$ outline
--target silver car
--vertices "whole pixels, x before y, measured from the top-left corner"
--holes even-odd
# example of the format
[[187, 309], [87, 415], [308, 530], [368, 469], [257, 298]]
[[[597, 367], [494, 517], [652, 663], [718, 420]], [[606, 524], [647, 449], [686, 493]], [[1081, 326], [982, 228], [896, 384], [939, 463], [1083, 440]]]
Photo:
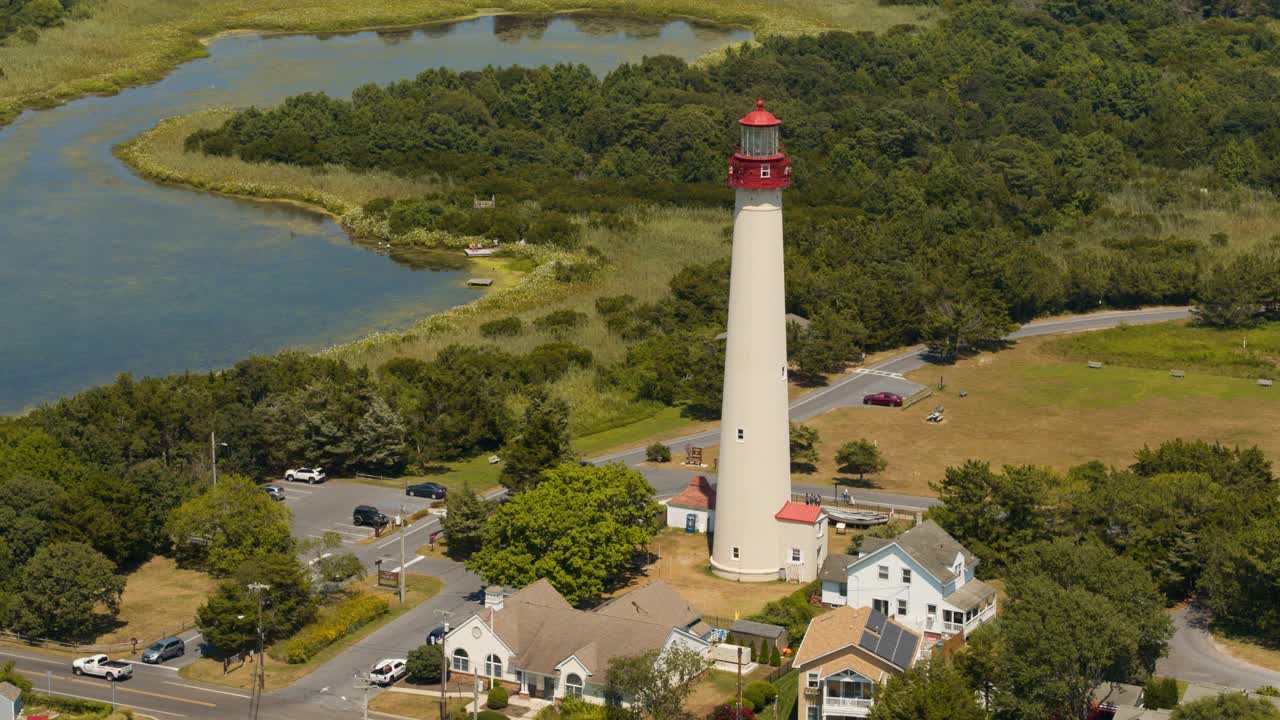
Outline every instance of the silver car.
[[286, 494], [284, 489], [280, 486], [269, 485], [261, 487], [273, 500], [282, 501], [286, 499]]

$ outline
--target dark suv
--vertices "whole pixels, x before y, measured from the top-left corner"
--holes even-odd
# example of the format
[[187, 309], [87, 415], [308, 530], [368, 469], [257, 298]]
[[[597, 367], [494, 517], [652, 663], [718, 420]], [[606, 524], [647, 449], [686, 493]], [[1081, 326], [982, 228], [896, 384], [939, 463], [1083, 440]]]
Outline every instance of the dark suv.
[[375, 507], [367, 505], [358, 505], [353, 512], [353, 525], [359, 526], [364, 525], [375, 527], [380, 527], [386, 525], [389, 521], [388, 517], [384, 514], [378, 511]]

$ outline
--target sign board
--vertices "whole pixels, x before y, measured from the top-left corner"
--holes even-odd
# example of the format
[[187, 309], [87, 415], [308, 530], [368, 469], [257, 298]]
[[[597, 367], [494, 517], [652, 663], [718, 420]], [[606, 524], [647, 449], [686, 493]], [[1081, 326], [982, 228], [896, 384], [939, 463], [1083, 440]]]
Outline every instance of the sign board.
[[399, 581], [399, 571], [378, 570], [378, 585], [383, 586], [398, 587]]
[[240, 652], [223, 659], [223, 671], [224, 675], [244, 665], [245, 661], [245, 652]]
[[703, 464], [702, 459], [703, 448], [695, 446], [686, 446], [686, 457], [685, 464], [696, 465], [700, 466]]

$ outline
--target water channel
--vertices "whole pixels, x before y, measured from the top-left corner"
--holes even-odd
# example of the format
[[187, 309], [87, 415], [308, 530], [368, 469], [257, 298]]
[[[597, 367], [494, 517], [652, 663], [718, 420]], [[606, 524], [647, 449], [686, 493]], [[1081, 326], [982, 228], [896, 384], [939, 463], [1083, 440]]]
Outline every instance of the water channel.
[[237, 200], [151, 184], [133, 175], [111, 152], [114, 145], [149, 128], [165, 117], [209, 108], [275, 104], [289, 95], [317, 90], [344, 97], [364, 82], [387, 83], [439, 65], [465, 71], [489, 65], [583, 63], [601, 75], [619, 64], [649, 55], [670, 54], [692, 59], [725, 44], [749, 38], [747, 32], [694, 24], [593, 16], [515, 17], [483, 18], [408, 31], [316, 36], [231, 35], [211, 42], [210, 57], [182, 65], [158, 83], [108, 97], [83, 99], [53, 110], [26, 113], [0, 134], [0, 412], [14, 412], [110, 380], [121, 371], [140, 376], [225, 367], [244, 357], [288, 347], [318, 348], [378, 330], [406, 327], [413, 319], [475, 298], [462, 284], [464, 266], [442, 269], [399, 263], [353, 244], [340, 227], [326, 217], [289, 205]]

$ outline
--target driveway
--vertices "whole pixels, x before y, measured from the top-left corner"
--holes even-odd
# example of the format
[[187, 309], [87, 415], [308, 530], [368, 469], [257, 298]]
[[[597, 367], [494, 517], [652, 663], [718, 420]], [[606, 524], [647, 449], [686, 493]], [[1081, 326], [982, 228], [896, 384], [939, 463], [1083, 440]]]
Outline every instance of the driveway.
[[1168, 656], [1157, 664], [1157, 674], [1187, 681], [1219, 685], [1253, 691], [1265, 685], [1280, 687], [1280, 673], [1243, 662], [1219, 649], [1206, 627], [1208, 616], [1206, 612], [1193, 606], [1183, 605], [1170, 612], [1176, 632], [1170, 643]]

